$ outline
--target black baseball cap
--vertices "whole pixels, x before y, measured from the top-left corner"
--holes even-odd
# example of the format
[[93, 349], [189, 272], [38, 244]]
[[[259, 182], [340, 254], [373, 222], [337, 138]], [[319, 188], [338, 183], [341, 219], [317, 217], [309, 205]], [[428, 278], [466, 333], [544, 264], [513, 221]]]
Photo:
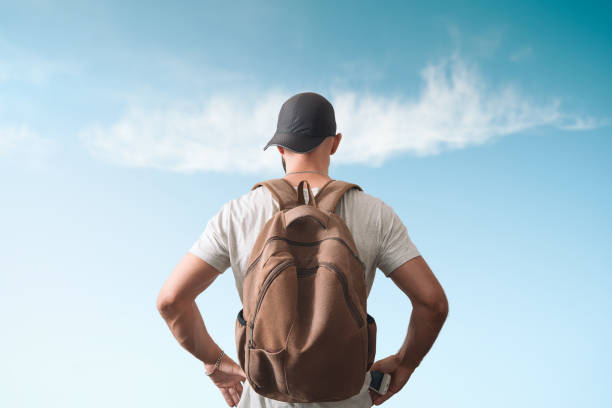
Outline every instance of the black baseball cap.
[[332, 105], [327, 99], [317, 93], [309, 92], [296, 94], [284, 102], [279, 113], [276, 132], [263, 149], [265, 151], [270, 145], [278, 145], [299, 153], [306, 153], [313, 150], [327, 137], [336, 135], [335, 113]]

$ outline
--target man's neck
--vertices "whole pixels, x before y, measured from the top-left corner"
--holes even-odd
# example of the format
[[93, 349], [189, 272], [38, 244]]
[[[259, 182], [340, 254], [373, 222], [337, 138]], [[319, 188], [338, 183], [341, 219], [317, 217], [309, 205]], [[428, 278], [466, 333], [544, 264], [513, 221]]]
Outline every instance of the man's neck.
[[[325, 171], [317, 170], [288, 170], [286, 175], [283, 178], [290, 182], [296, 188], [301, 180], [307, 180], [311, 187], [312, 188], [319, 188], [326, 184], [331, 179], [328, 175], [324, 174], [316, 173], [295, 173], [293, 172], [306, 171], [321, 171], [322, 173], [326, 173]], [[293, 173], [295, 174], [288, 174]]]

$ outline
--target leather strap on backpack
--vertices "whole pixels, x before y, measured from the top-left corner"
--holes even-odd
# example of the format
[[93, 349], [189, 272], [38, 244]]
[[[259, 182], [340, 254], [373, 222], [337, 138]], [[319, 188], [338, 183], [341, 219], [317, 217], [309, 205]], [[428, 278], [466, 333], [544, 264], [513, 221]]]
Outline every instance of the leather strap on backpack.
[[358, 190], [363, 191], [359, 185], [339, 180], [332, 180], [325, 185], [318, 191], [317, 198], [317, 208], [331, 212], [334, 212], [340, 200], [346, 191], [353, 188], [357, 188]]
[[251, 190], [253, 190], [261, 186], [266, 186], [278, 203], [281, 211], [285, 209], [292, 208], [297, 205], [297, 195], [296, 191], [290, 182], [282, 178], [275, 178], [256, 183]]
[[[359, 185], [338, 180], [332, 179], [320, 188], [316, 195], [314, 195], [316, 204], [318, 208], [332, 212], [334, 211], [344, 193], [353, 187], [363, 191]], [[268, 188], [278, 203], [280, 211], [293, 208], [299, 205], [298, 198], [298, 194], [292, 184], [287, 180], [283, 178], [275, 178], [256, 183], [251, 190], [257, 189], [260, 185]]]

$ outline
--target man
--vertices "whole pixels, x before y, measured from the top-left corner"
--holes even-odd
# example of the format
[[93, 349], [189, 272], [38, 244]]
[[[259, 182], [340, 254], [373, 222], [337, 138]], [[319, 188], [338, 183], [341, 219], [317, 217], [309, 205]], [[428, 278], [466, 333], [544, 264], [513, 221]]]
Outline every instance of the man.
[[[290, 406], [316, 408], [349, 407], [368, 407], [381, 404], [401, 389], [434, 343], [448, 313], [448, 303], [442, 287], [411, 240], [403, 223], [393, 209], [381, 200], [357, 189], [347, 191], [336, 208], [336, 213], [343, 218], [352, 234], [360, 257], [366, 266], [367, 293], [369, 294], [377, 267], [409, 297], [413, 307], [406, 337], [398, 353], [373, 363], [371, 369], [391, 373], [392, 379], [388, 392], [383, 397], [368, 389], [370, 376], [367, 372], [360, 392], [347, 400], [332, 402], [291, 404], [266, 398], [256, 393], [249, 384], [241, 367], [225, 353], [211, 338], [195, 303], [196, 297], [211, 285], [217, 276], [231, 266], [241, 301], [247, 261], [259, 231], [278, 209], [278, 204], [266, 188], [260, 187], [226, 203], [208, 223], [205, 230], [172, 272], [159, 293], [156, 305], [175, 337], [183, 347], [204, 363], [206, 373], [220, 390], [229, 406], [250, 407], [285, 407]], [[328, 171], [331, 156], [337, 151], [342, 135], [337, 133], [333, 107], [324, 97], [315, 93], [300, 93], [292, 97], [283, 104], [279, 115], [276, 133], [264, 148], [275, 145], [281, 155], [286, 178], [296, 189], [300, 180], [307, 179], [314, 194], [329, 180]]]

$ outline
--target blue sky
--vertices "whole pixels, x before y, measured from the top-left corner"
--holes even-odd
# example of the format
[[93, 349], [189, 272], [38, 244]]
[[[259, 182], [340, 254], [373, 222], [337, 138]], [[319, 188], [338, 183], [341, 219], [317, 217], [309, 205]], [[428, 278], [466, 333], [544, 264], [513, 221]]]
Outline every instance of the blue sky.
[[[403, 391], [385, 406], [477, 407], [608, 406], [612, 403], [609, 344], [612, 340], [610, 319], [612, 199], [611, 131], [612, 7], [604, 2], [461, 2], [383, 2], [272, 2], [194, 3], [108, 2], [85, 5], [79, 2], [27, 1], [0, 5], [0, 180], [2, 184], [0, 304], [4, 310], [0, 351], [0, 405], [10, 407], [61, 407], [225, 405], [197, 360], [178, 345], [154, 307], [157, 293], [169, 273], [225, 202], [247, 192], [256, 181], [283, 175], [277, 151], [261, 150], [274, 131], [280, 104], [296, 92], [317, 91], [332, 100], [343, 140], [329, 170], [332, 177], [358, 183], [365, 191], [389, 203], [403, 219], [411, 237], [443, 285], [450, 301], [450, 314], [439, 339]], [[367, 304], [379, 325], [377, 358], [396, 352], [403, 340], [411, 308], [408, 299], [380, 272]], [[230, 269], [197, 301], [212, 337], [235, 359], [233, 322], [240, 305]]]

